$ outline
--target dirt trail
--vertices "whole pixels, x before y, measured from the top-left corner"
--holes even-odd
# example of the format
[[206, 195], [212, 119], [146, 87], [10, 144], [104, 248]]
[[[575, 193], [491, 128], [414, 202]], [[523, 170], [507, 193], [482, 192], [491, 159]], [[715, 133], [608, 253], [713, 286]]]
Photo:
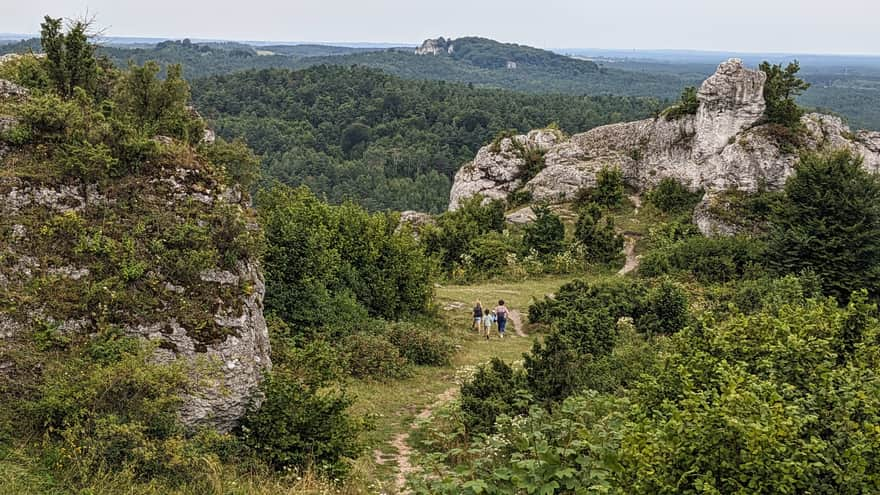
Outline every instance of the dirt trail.
[[[411, 462], [412, 449], [408, 444], [410, 433], [405, 431], [397, 434], [389, 443], [395, 452], [391, 454], [385, 454], [378, 449], [373, 453], [376, 464], [383, 465], [390, 460], [397, 466], [395, 481], [396, 494], [403, 495], [411, 493], [406, 487], [407, 476], [417, 471]], [[437, 396], [436, 401], [426, 407], [416, 415], [416, 420], [428, 420], [432, 415], [434, 410], [452, 400], [458, 395], [459, 386], [449, 388]], [[415, 422], [409, 426], [413, 429], [418, 428]]]
[[617, 275], [622, 276], [635, 270], [639, 264], [639, 256], [635, 255], [635, 248], [640, 236], [636, 234], [624, 233], [625, 243], [624, 251], [626, 255], [626, 261], [624, 266], [618, 271]]
[[523, 331], [523, 327], [521, 314], [516, 310], [511, 310], [509, 313], [510, 319], [513, 324], [516, 335], [520, 337], [528, 337]]
[[[639, 257], [635, 255], [635, 248], [638, 241], [642, 235], [631, 232], [624, 232], [625, 243], [624, 250], [626, 257], [626, 261], [624, 267], [619, 270], [617, 275], [622, 276], [635, 270], [639, 264]], [[633, 216], [637, 215], [642, 205], [641, 197], [637, 194], [627, 196], [634, 206]]]

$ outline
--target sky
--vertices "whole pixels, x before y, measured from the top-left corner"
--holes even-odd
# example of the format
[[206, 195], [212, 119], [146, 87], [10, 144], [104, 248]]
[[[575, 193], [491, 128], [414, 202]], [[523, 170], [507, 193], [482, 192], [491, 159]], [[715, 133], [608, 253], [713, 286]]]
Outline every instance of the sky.
[[439, 0], [431, 2], [413, 0], [131, 0], [0, 0], [0, 33], [37, 33], [42, 16], [78, 17], [89, 11], [108, 36], [127, 36], [245, 40], [331, 42], [387, 42], [416, 44], [427, 38], [474, 35], [546, 48], [685, 49], [718, 51], [859, 54], [880, 54], [880, 0], [623, 0]]

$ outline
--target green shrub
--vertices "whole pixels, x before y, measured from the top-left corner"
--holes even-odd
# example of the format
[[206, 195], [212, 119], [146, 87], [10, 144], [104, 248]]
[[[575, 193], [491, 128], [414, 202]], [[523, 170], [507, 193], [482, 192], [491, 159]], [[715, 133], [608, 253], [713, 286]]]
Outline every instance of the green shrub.
[[597, 308], [589, 310], [576, 310], [570, 311], [555, 323], [557, 331], [568, 338], [578, 353], [582, 356], [599, 356], [608, 354], [613, 349], [617, 333], [616, 326], [616, 319], [611, 316], [605, 308]]
[[33, 399], [23, 404], [25, 423], [44, 437], [44, 456], [72, 486], [87, 486], [95, 473], [124, 472], [141, 481], [159, 478], [185, 481], [197, 476], [189, 464], [194, 460], [187, 456], [184, 432], [177, 419], [182, 394], [188, 387], [188, 378], [182, 363], [164, 365], [152, 363], [152, 348], [139, 346], [134, 339], [123, 337], [116, 331], [108, 331], [95, 338], [83, 349], [77, 348], [63, 360], [49, 362]]
[[613, 220], [609, 217], [603, 217], [600, 205], [591, 202], [587, 207], [581, 209], [575, 227], [575, 241], [581, 244], [588, 262], [607, 264], [620, 258], [624, 243], [623, 237], [616, 233]]
[[498, 232], [490, 232], [472, 240], [468, 252], [464, 257], [470, 260], [470, 264], [469, 268], [474, 271], [480, 273], [488, 271], [496, 274], [502, 268], [507, 265], [508, 254], [514, 250], [510, 237]]
[[571, 312], [591, 312], [603, 310], [608, 312], [615, 319], [627, 316], [633, 316], [647, 290], [644, 284], [637, 280], [621, 278], [611, 278], [589, 283], [580, 279], [564, 284], [552, 298], [548, 297], [533, 303], [529, 308], [529, 322], [534, 323], [541, 323], [550, 324], [559, 320]]
[[652, 189], [648, 193], [646, 197], [647, 201], [663, 212], [669, 214], [679, 214], [692, 211], [703, 195], [702, 190], [692, 192], [680, 182], [672, 178], [664, 178]]
[[260, 159], [247, 146], [242, 139], [237, 139], [230, 142], [218, 137], [213, 144], [204, 144], [199, 147], [199, 153], [214, 165], [222, 167], [232, 184], [240, 184], [243, 190], [247, 191], [256, 184], [260, 177]]
[[342, 393], [326, 390], [319, 391], [302, 383], [294, 377], [282, 372], [276, 372], [265, 377], [261, 385], [261, 390], [264, 397], [259, 406], [254, 405], [242, 420], [241, 435], [244, 442], [254, 453], [277, 469], [294, 468], [302, 469], [313, 468], [334, 477], [342, 476], [349, 470], [349, 459], [353, 459], [363, 450], [358, 436], [364, 429], [363, 423], [350, 417], [347, 411], [353, 401]]
[[772, 216], [768, 252], [772, 266], [778, 273], [797, 273], [805, 269], [813, 271], [822, 282], [823, 291], [843, 302], [854, 290], [867, 289], [875, 298], [880, 292], [880, 179], [862, 168], [862, 158], [845, 151], [837, 151], [826, 155], [808, 154], [802, 156], [795, 174], [786, 183], [785, 194]]
[[800, 67], [797, 61], [790, 63], [784, 68], [779, 64], [771, 64], [765, 61], [760, 64], [759, 69], [767, 75], [763, 93], [766, 104], [765, 115], [769, 123], [780, 125], [790, 129], [798, 127], [804, 111], [797, 105], [796, 97], [808, 89], [810, 84], [797, 77]]
[[660, 284], [649, 291], [637, 311], [638, 317], [636, 321], [636, 327], [639, 331], [650, 335], [659, 334], [670, 335], [684, 328], [688, 322], [688, 299], [685, 293], [680, 287], [669, 280], [665, 278]]
[[342, 343], [342, 350], [346, 357], [347, 368], [352, 377], [381, 380], [388, 380], [406, 377], [410, 375], [411, 371], [409, 364], [401, 354], [399, 349], [385, 337], [379, 335], [355, 334], [345, 338]]
[[523, 241], [525, 250], [533, 250], [540, 255], [545, 256], [556, 254], [563, 250], [565, 238], [565, 227], [558, 215], [554, 214], [547, 206], [535, 207], [536, 220], [525, 227], [525, 233]]
[[675, 120], [683, 117], [687, 115], [694, 115], [697, 113], [699, 106], [699, 101], [697, 97], [697, 89], [692, 86], [685, 88], [682, 92], [678, 103], [665, 109], [661, 114], [666, 120]]
[[461, 385], [460, 406], [466, 431], [471, 435], [492, 433], [497, 418], [502, 415], [507, 415], [511, 416], [525, 412], [528, 406], [528, 397], [524, 395], [523, 390], [526, 384], [524, 375], [521, 371], [515, 370], [498, 358], [493, 358], [489, 364], [480, 366], [472, 378]]
[[417, 365], [443, 366], [448, 364], [454, 352], [453, 344], [447, 339], [440, 336], [436, 332], [413, 323], [396, 323], [391, 325], [386, 333], [386, 337], [398, 350], [401, 356], [411, 363]]
[[615, 208], [622, 205], [625, 197], [624, 188], [623, 174], [619, 167], [603, 167], [596, 175], [597, 184], [595, 188], [592, 192], [593, 201], [607, 208]]
[[722, 282], [744, 278], [754, 278], [764, 273], [766, 245], [762, 240], [743, 236], [731, 236], [729, 237], [691, 237], [676, 243], [669, 247], [649, 252], [643, 259], [638, 271], [641, 275], [650, 277], [670, 273], [688, 273], [703, 283]]
[[423, 237], [427, 253], [439, 257], [443, 268], [450, 272], [461, 263], [463, 255], [472, 255], [471, 249], [474, 241], [491, 232], [501, 233], [504, 228], [504, 203], [500, 201], [492, 201], [484, 205], [482, 197], [476, 196], [463, 201], [457, 210], [444, 213], [437, 218], [436, 228], [426, 230]]
[[536, 341], [530, 353], [524, 354], [524, 364], [528, 389], [534, 398], [545, 405], [550, 406], [555, 402], [561, 401], [578, 390], [581, 385], [581, 357], [576, 349], [576, 343], [566, 335], [558, 331], [553, 331], [541, 342]]

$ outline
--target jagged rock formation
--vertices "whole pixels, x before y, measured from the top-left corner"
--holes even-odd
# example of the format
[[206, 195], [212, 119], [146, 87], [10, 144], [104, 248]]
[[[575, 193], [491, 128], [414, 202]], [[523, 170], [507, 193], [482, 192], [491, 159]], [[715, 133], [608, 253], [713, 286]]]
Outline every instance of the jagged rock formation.
[[522, 184], [520, 177], [526, 163], [521, 152], [522, 147], [544, 151], [548, 150], [561, 141], [563, 137], [561, 132], [553, 130], [534, 130], [525, 135], [502, 139], [492, 145], [481, 148], [472, 163], [465, 166], [458, 171], [455, 177], [451, 192], [449, 209], [454, 210], [458, 208], [460, 201], [478, 194], [487, 199], [505, 199], [508, 194], [520, 188]]
[[[236, 246], [261, 236], [247, 197], [238, 186], [228, 186], [219, 174], [191, 155], [166, 153], [168, 160], [127, 176], [89, 183], [73, 176], [18, 174], [13, 165], [32, 159], [30, 148], [10, 147], [0, 154], [0, 274], [0, 370], [13, 377], [16, 365], [1, 351], [32, 342], [35, 329], [48, 328], [68, 337], [89, 335], [109, 326], [157, 344], [156, 362], [184, 361], [194, 380], [179, 415], [186, 426], [211, 425], [224, 432], [233, 428], [256, 394], [262, 374], [271, 367], [268, 332], [263, 313], [264, 283], [254, 250]], [[24, 96], [5, 81], [0, 81], [1, 97]], [[0, 127], [16, 125], [13, 118], [6, 122], [0, 116]], [[169, 151], [182, 147], [172, 142]]]
[[434, 39], [428, 39], [423, 42], [422, 45], [415, 50], [415, 54], [420, 55], [439, 55], [445, 53], [453, 54], [454, 48], [452, 43], [453, 39], [448, 40], [442, 37]]
[[[607, 166], [620, 168], [627, 183], [639, 190], [649, 189], [666, 177], [675, 178], [694, 190], [703, 189], [709, 192], [731, 189], [753, 192], [760, 188], [777, 189], [783, 186], [797, 160], [797, 151], [780, 144], [772, 126], [761, 123], [765, 105], [762, 97], [765, 78], [763, 73], [745, 68], [739, 59], [731, 59], [721, 64], [716, 73], [705, 81], [698, 92], [699, 106], [697, 114], [671, 120], [662, 117], [599, 127], [565, 140], [535, 139], [545, 131], [533, 131], [527, 135], [511, 138], [518, 142], [545, 150], [543, 170], [525, 184], [521, 180], [522, 157], [508, 139], [499, 146], [486, 146], [479, 151], [474, 160], [457, 172], [450, 196], [450, 209], [455, 210], [463, 199], [478, 193], [489, 199], [503, 199], [521, 188], [531, 192], [534, 201], [559, 202], [570, 200], [579, 189], [594, 186], [597, 171]], [[864, 157], [864, 166], [871, 171], [880, 171], [880, 132], [851, 131], [838, 117], [810, 113], [801, 119], [806, 129], [803, 147], [810, 150], [823, 147], [846, 148]]]

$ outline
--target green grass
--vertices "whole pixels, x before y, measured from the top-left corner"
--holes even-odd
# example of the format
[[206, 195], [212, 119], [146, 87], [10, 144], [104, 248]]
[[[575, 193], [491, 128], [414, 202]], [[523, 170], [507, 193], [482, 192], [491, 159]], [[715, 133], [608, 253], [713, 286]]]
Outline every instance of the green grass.
[[563, 284], [571, 280], [573, 276], [550, 276], [541, 278], [513, 282], [501, 280], [469, 285], [445, 285], [437, 288], [435, 299], [441, 317], [437, 330], [451, 339], [458, 348], [449, 366], [437, 367], [420, 366], [415, 368], [413, 377], [389, 382], [354, 381], [348, 389], [357, 397], [352, 413], [372, 416], [375, 428], [364, 438], [371, 447], [358, 462], [373, 463], [375, 483], [388, 488], [397, 470], [392, 460], [382, 465], [374, 464], [374, 450], [391, 455], [395, 450], [389, 443], [398, 433], [409, 432], [418, 414], [437, 403], [440, 395], [454, 388], [457, 395], [458, 377], [463, 371], [498, 357], [508, 362], [520, 360], [523, 353], [531, 349], [535, 336], [519, 337], [510, 328], [505, 339], [494, 337], [487, 341], [471, 330], [471, 312], [474, 301], [479, 298], [485, 306], [494, 306], [502, 297], [510, 309], [519, 311], [525, 325], [529, 303], [554, 292]]

